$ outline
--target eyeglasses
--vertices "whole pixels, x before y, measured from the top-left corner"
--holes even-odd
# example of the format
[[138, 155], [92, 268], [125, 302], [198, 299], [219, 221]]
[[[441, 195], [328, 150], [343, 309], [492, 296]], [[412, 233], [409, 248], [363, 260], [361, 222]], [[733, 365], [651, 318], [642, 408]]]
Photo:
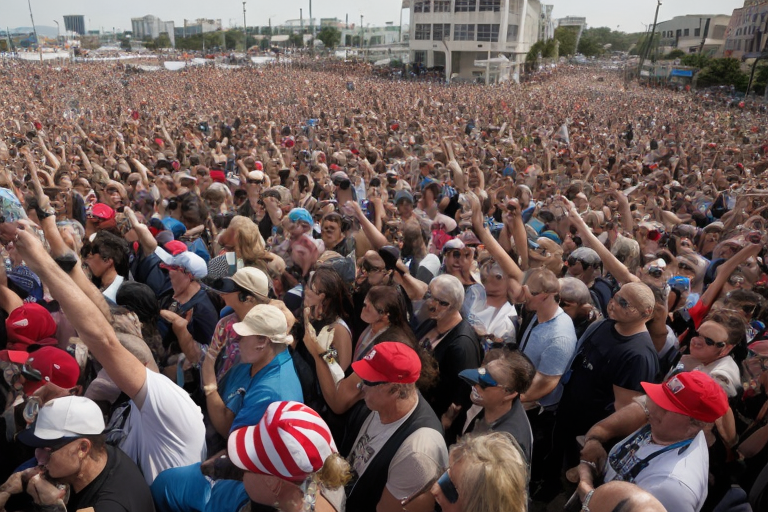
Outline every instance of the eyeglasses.
[[584, 261], [573, 256], [569, 256], [567, 260], [567, 263], [569, 267], [574, 267], [577, 263], [581, 263], [583, 268], [589, 266], [585, 264]]
[[710, 338], [697, 333], [697, 337], [702, 338], [707, 346], [712, 347], [710, 346], [715, 346], [720, 349], [724, 348], [726, 346], [726, 342], [717, 342]]
[[448, 502], [453, 504], [457, 502], [459, 498], [458, 490], [455, 486], [450, 477], [449, 470], [446, 470], [443, 474], [437, 481], [437, 483]]
[[664, 271], [664, 268], [659, 266], [653, 265], [649, 266], [647, 271], [650, 276], [656, 278], [658, 278], [662, 276]]
[[264, 183], [264, 180], [248, 179], [245, 181], [249, 184], [255, 184], [260, 185]]
[[386, 270], [383, 268], [379, 268], [374, 266], [366, 260], [364, 260], [361, 265], [361, 272], [366, 274], [371, 273], [380, 272]]
[[745, 279], [742, 275], [734, 275], [729, 276], [728, 283], [733, 286], [737, 286], [744, 283]]
[[456, 259], [460, 259], [462, 256], [462, 254], [460, 250], [457, 249], [455, 250], [446, 251], [445, 256], [446, 257], [450, 256]]
[[361, 379], [362, 384], [367, 387], [376, 387], [385, 384], [387, 384], [387, 382], [381, 381], [368, 381], [364, 379]]
[[617, 304], [623, 309], [627, 310], [631, 309], [635, 309], [636, 311], [636, 308], [630, 304], [630, 302], [623, 297], [615, 294], [613, 298]]
[[478, 380], [477, 385], [481, 388], [479, 389], [485, 390], [490, 387], [504, 387], [497, 382], [488, 372], [486, 368], [480, 367], [482, 368], [478, 368]]
[[438, 303], [440, 305], [444, 307], [446, 307], [451, 306], [449, 302], [438, 299], [432, 295], [432, 294], [429, 290], [425, 293], [424, 298], [424, 300], [427, 301], [431, 300]]

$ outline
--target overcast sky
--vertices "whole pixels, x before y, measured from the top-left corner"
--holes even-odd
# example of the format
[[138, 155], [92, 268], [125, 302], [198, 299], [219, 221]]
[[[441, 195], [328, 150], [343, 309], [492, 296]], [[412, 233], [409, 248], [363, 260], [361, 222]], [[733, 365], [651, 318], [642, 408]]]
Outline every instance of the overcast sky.
[[[126, 1], [104, 0], [31, 0], [35, 23], [39, 25], [54, 26], [54, 18], [63, 26], [63, 14], [85, 14], [87, 30], [103, 29], [110, 32], [114, 26], [119, 30], [130, 30], [130, 18], [152, 14], [164, 20], [175, 21], [177, 26], [183, 25], [184, 18], [220, 18], [225, 27], [236, 25], [242, 27], [242, 0], [130, 0]], [[570, 15], [586, 17], [588, 25], [592, 27], [606, 26], [628, 32], [638, 32], [644, 30], [641, 23], [652, 23], [656, 2], [651, 0], [550, 0], [554, 7], [553, 15], [557, 18]], [[350, 23], [359, 23], [361, 13], [365, 24], [383, 25], [387, 20], [398, 24], [400, 19], [400, 0], [314, 0], [313, 15], [317, 18], [338, 18], [344, 20], [348, 14]], [[289, 19], [298, 19], [300, 7], [306, 20], [309, 15], [309, 0], [285, 0], [277, 2], [249, 0], [246, 4], [246, 17], [248, 26], [267, 26], [271, 17], [273, 26]], [[664, 0], [659, 12], [659, 22], [684, 14], [730, 14], [734, 8], [743, 6], [743, 0]], [[31, 25], [27, 3], [23, 0], [0, 0], [0, 25], [11, 28]], [[404, 22], [407, 22], [407, 11], [404, 11]]]

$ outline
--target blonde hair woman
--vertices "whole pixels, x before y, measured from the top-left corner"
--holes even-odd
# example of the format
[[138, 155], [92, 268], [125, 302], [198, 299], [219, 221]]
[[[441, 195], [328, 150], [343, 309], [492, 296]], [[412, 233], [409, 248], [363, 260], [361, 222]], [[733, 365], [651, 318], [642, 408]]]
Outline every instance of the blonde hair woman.
[[512, 436], [507, 433], [496, 432], [477, 437], [465, 436], [450, 450], [450, 467], [433, 486], [431, 492], [444, 512], [525, 512], [527, 508], [527, 471], [521, 450]]

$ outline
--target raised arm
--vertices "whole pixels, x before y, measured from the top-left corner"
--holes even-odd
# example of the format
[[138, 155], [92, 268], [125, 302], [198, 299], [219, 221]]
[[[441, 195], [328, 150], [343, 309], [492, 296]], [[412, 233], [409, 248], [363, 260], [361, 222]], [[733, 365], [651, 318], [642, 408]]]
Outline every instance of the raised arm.
[[638, 282], [639, 278], [630, 272], [626, 266], [619, 261], [591, 231], [579, 214], [577, 209], [571, 205], [569, 212], [569, 219], [571, 223], [578, 231], [585, 245], [596, 251], [602, 261], [604, 270], [610, 273], [621, 285], [631, 282]]
[[346, 207], [354, 212], [354, 216], [359, 222], [364, 234], [375, 250], [379, 250], [382, 247], [388, 244], [388, 240], [364, 214], [358, 202], [350, 200], [345, 203]]
[[28, 230], [17, 229], [16, 247], [31, 270], [37, 274], [48, 287], [53, 298], [57, 300], [68, 319], [90, 351], [104, 368], [117, 386], [131, 398], [135, 397], [143, 387], [146, 380], [146, 370], [143, 364], [120, 343], [106, 318], [80, 288], [56, 263], [45, 250], [39, 239]]
[[470, 197], [470, 207], [472, 211], [472, 224], [473, 230], [488, 251], [504, 272], [518, 282], [522, 284], [523, 273], [519, 266], [513, 260], [496, 239], [492, 235], [488, 229], [484, 226], [482, 213], [479, 202], [475, 197]]

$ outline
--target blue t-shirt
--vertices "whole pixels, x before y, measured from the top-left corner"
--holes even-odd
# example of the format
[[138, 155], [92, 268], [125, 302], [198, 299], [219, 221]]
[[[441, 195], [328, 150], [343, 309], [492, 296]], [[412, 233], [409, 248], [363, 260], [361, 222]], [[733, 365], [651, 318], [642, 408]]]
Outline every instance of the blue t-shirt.
[[232, 368], [226, 375], [221, 394], [223, 402], [235, 415], [230, 432], [242, 427], [255, 425], [260, 421], [269, 405], [277, 401], [294, 401], [303, 403], [303, 392], [293, 362], [290, 352], [287, 348], [275, 356], [273, 360], [252, 377], [250, 376], [251, 364], [247, 363], [241, 363]]
[[[549, 376], [562, 376], [567, 370], [576, 348], [577, 339], [572, 319], [559, 307], [557, 314], [549, 321], [539, 324], [536, 315], [521, 339], [521, 349], [531, 360], [539, 373]], [[544, 407], [557, 405], [562, 394], [562, 383], [558, 383], [558, 387], [538, 401]]]

